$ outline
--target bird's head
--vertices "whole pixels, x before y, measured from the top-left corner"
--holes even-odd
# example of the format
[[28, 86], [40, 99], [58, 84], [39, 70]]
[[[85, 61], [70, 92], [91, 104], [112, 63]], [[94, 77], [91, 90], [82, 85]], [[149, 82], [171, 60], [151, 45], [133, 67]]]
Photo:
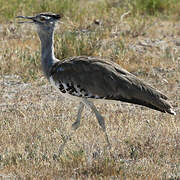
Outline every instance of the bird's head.
[[21, 18], [26, 19], [31, 21], [22, 21], [18, 23], [32, 23], [36, 25], [39, 33], [40, 31], [41, 33], [46, 32], [44, 33], [53, 32], [54, 30], [54, 29], [56, 22], [60, 20], [62, 16], [58, 14], [48, 13], [41, 13], [35, 16], [18, 16], [15, 18]]

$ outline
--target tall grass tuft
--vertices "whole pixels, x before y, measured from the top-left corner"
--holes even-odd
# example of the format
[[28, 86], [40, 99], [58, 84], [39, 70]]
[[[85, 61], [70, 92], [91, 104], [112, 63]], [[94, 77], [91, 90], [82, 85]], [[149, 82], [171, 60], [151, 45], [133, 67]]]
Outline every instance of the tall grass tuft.
[[178, 1], [176, 0], [136, 0], [132, 2], [131, 2], [133, 6], [133, 11], [136, 13], [146, 14], [153, 15], [157, 15], [159, 13], [167, 13], [171, 11], [172, 12], [174, 7], [175, 8], [178, 3]]

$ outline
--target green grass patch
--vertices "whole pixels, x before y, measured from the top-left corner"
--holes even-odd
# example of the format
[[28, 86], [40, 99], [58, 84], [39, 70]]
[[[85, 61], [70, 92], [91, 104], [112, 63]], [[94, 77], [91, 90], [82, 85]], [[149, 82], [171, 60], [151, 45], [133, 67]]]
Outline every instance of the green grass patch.
[[180, 10], [180, 6], [179, 9], [176, 5], [180, 4], [178, 0], [135, 0], [131, 2], [132, 6], [133, 6], [133, 10], [135, 14], [137, 13], [153, 15], [158, 15], [159, 13], [163, 13], [167, 14], [171, 13], [175, 13], [179, 10], [178, 9]]
[[115, 9], [119, 12], [127, 10], [133, 10], [133, 15], [141, 13], [146, 14], [154, 15], [158, 13], [179, 13], [179, 9], [180, 3], [178, 0], [136, 0], [132, 1], [126, 0], [122, 2], [113, 0], [113, 1], [108, 0], [100, 1], [91, 1], [85, 0], [87, 1], [77, 0], [51, 0], [53, 1], [45, 0], [39, 0], [38, 2], [35, 0], [10, 0], [8, 1], [0, 0], [0, 20], [3, 21], [8, 19], [12, 19], [16, 16], [21, 14], [26, 15], [30, 15], [35, 14], [41, 12], [46, 12], [48, 11], [56, 13], [61, 13], [70, 18], [75, 20], [79, 20], [83, 18], [85, 14], [87, 14], [92, 17], [92, 16], [97, 17], [105, 16], [109, 16]]

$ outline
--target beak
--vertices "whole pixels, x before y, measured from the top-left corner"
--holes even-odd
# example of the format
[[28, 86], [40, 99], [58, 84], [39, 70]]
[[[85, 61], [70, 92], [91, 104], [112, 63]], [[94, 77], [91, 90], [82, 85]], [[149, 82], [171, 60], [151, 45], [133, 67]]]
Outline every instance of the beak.
[[35, 23], [35, 20], [33, 16], [18, 16], [15, 18], [21, 18], [31, 20], [33, 21], [20, 21], [17, 23]]

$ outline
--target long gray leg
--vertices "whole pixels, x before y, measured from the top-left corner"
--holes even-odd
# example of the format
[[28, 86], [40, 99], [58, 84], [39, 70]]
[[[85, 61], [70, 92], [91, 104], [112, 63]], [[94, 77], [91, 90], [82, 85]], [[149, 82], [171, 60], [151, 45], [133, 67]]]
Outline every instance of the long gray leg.
[[74, 132], [75, 131], [79, 128], [80, 124], [80, 123], [82, 112], [84, 108], [84, 104], [81, 102], [80, 102], [77, 116], [76, 120], [72, 125], [71, 131], [74, 131], [72, 132], [71, 132], [69, 136], [65, 137], [63, 137], [63, 141], [64, 141], [62, 145], [60, 146], [59, 151], [59, 156], [63, 153], [64, 149], [65, 146], [68, 141], [69, 140], [70, 140]]
[[106, 140], [109, 148], [110, 146], [111, 148], [111, 145], [109, 141], [108, 135], [107, 135], [105, 123], [104, 119], [101, 115], [97, 110], [95, 106], [92, 102], [87, 100], [88, 99], [83, 99], [83, 103], [87, 106], [91, 108], [91, 109], [94, 113], [98, 121], [98, 122], [102, 129], [105, 135]]
[[84, 108], [84, 104], [81, 102], [80, 101], [78, 112], [76, 121], [72, 124], [72, 129], [75, 130], [79, 128], [80, 124], [80, 123], [82, 112]]

